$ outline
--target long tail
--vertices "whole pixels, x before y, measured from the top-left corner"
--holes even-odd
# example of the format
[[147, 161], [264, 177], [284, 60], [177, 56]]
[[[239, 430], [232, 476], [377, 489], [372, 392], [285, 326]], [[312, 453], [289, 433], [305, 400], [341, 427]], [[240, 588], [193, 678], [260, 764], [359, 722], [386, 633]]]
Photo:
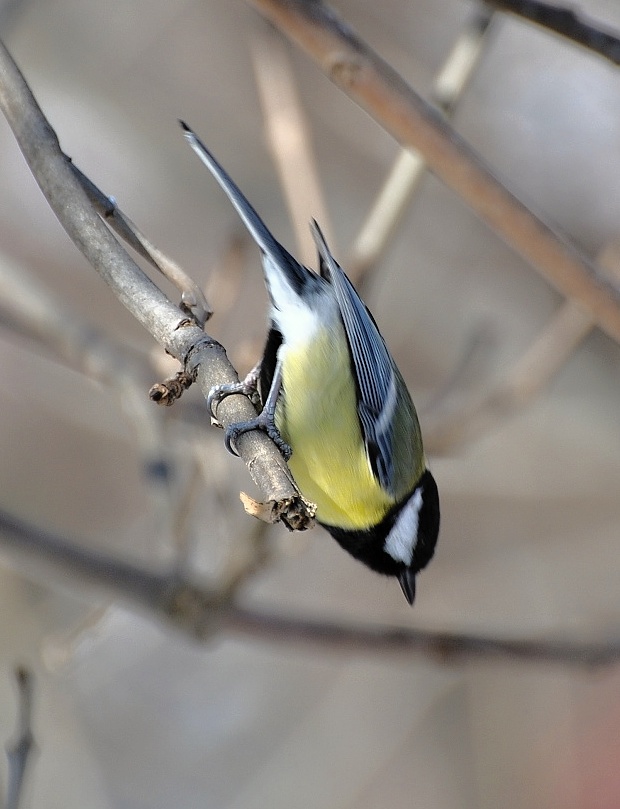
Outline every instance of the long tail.
[[194, 151], [208, 168], [230, 200], [250, 233], [259, 247], [287, 276], [298, 287], [302, 286], [306, 280], [307, 272], [273, 236], [255, 210], [244, 195], [225, 170], [190, 128], [183, 121], [179, 121], [187, 141]]

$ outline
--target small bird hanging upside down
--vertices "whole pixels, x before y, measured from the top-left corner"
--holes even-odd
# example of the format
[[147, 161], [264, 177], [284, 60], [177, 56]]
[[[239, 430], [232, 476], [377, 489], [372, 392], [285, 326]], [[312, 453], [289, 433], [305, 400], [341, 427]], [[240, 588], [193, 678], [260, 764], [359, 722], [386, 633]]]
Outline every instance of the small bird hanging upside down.
[[186, 139], [220, 184], [261, 250], [265, 280], [271, 303], [271, 325], [261, 363], [240, 386], [221, 386], [211, 391], [208, 404], [212, 410], [223, 397], [233, 392], [248, 392], [253, 382], [264, 409], [254, 421], [229, 426], [225, 442], [232, 451], [235, 439], [245, 430], [263, 428], [280, 448], [304, 497], [317, 505], [316, 518], [346, 551], [375, 571], [398, 578], [407, 601], [412, 605], [415, 595], [415, 576], [433, 557], [439, 529], [440, 512], [437, 486], [426, 464], [416, 411], [403, 379], [378, 330], [373, 317], [330, 252], [316, 221], [311, 226], [319, 257], [319, 274], [298, 263], [275, 239], [234, 182], [189, 127], [181, 122]]

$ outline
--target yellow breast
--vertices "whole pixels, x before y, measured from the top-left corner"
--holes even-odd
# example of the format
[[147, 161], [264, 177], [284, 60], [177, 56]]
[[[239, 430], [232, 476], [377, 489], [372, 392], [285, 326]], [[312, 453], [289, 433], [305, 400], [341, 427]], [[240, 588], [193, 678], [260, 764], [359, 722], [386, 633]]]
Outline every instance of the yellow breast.
[[288, 346], [281, 348], [284, 404], [277, 407], [276, 424], [282, 436], [294, 450], [288, 465], [304, 496], [317, 505], [317, 520], [346, 529], [366, 529], [378, 523], [393, 504], [393, 500], [384, 492], [374, 477], [366, 455], [356, 410], [356, 395], [344, 330], [336, 336], [325, 329], [315, 336], [309, 349], [307, 344], [300, 348]]

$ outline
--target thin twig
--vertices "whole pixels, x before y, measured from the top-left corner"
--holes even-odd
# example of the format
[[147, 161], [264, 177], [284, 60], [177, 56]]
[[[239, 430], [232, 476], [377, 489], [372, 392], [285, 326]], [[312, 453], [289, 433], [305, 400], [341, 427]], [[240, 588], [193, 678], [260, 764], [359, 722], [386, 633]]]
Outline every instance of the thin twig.
[[33, 679], [31, 672], [26, 667], [20, 666], [15, 671], [19, 700], [18, 715], [15, 738], [7, 747], [8, 769], [8, 780], [6, 801], [5, 805], [6, 809], [18, 809], [23, 796], [26, 769], [35, 745], [31, 722], [32, 713]]
[[137, 607], [197, 640], [209, 639], [215, 632], [228, 631], [264, 642], [316, 647], [336, 653], [348, 653], [431, 657], [436, 663], [450, 664], [474, 659], [528, 661], [534, 663], [592, 667], [612, 664], [620, 660], [620, 644], [616, 641], [594, 643], [553, 639], [510, 639], [378, 625], [363, 625], [287, 616], [238, 606], [228, 600], [228, 593], [196, 584], [182, 577], [165, 573], [148, 572], [139, 567], [78, 546], [62, 538], [31, 526], [0, 509], [0, 546], [10, 561], [27, 570], [30, 576], [38, 574], [47, 583], [61, 577], [64, 586], [79, 588], [86, 585], [91, 596], [93, 588], [101, 589], [133, 607]]
[[123, 240], [160, 272], [181, 292], [181, 303], [184, 311], [191, 311], [198, 325], [202, 327], [213, 313], [200, 287], [180, 266], [153, 244], [121, 210], [113, 198], [107, 196], [76, 166], [72, 164], [73, 171], [94, 207], [99, 214]]
[[482, 160], [436, 109], [428, 104], [324, 3], [295, 0], [247, 0], [312, 57], [333, 81], [368, 112], [401, 143], [420, 151], [432, 171], [463, 198], [471, 208], [529, 261], [566, 296], [576, 299], [591, 312], [598, 325], [620, 342], [620, 285], [610, 283], [575, 246], [548, 227], [499, 182]]
[[[54, 212], [71, 238], [123, 304], [167, 351], [181, 362], [188, 373], [195, 374], [205, 398], [214, 385], [236, 381], [238, 376], [228, 361], [223, 347], [190, 321], [144, 273], [120, 245], [94, 210], [68, 159], [61, 150], [55, 133], [43, 114], [23, 77], [4, 46], [0, 44], [0, 106], [36, 179]], [[284, 521], [289, 527], [300, 530], [311, 526], [313, 521], [285, 463], [273, 442], [262, 432], [252, 431], [241, 435], [237, 447], [262, 495], [271, 506], [271, 519]], [[245, 396], [230, 396], [218, 408], [218, 415], [223, 425], [251, 419], [256, 413]]]
[[489, 6], [523, 18], [562, 36], [609, 60], [616, 65], [620, 65], [620, 36], [608, 30], [603, 30], [600, 24], [590, 21], [570, 8], [533, 0], [485, 0]]

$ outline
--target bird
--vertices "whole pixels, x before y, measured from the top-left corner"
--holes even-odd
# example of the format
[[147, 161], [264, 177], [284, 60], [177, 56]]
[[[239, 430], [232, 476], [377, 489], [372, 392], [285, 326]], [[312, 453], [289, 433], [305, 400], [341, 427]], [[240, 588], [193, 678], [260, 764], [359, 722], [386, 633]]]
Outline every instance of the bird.
[[217, 404], [230, 393], [258, 394], [262, 410], [255, 420], [230, 425], [226, 434], [226, 446], [235, 453], [235, 440], [245, 431], [258, 428], [265, 430], [279, 447], [303, 496], [316, 505], [316, 519], [346, 552], [376, 572], [397, 578], [408, 603], [414, 604], [417, 575], [433, 557], [439, 531], [440, 513], [438, 487], [427, 465], [417, 413], [404, 380], [379, 331], [374, 318], [331, 253], [316, 221], [310, 226], [318, 254], [318, 273], [301, 264], [277, 241], [233, 180], [188, 125], [180, 121], [186, 140], [226, 194], [260, 250], [265, 281], [270, 301], [270, 326], [262, 359], [241, 383], [213, 387], [206, 403], [215, 419]]

